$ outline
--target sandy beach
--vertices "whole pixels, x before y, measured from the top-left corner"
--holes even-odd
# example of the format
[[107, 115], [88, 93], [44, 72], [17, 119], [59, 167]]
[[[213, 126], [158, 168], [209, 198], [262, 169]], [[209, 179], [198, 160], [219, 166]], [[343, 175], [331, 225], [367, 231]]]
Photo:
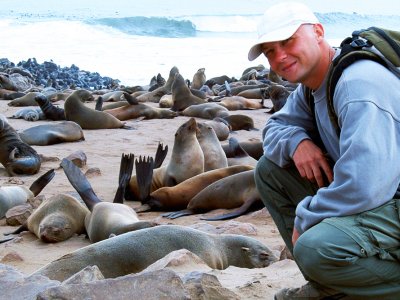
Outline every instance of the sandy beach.
[[[100, 174], [90, 176], [88, 179], [98, 197], [104, 201], [112, 201], [116, 191], [121, 157], [121, 153], [132, 153], [137, 157], [145, 155], [154, 156], [159, 142], [170, 147], [164, 165], [170, 159], [175, 133], [179, 126], [189, 119], [180, 115], [173, 119], [129, 120], [127, 124], [134, 127], [134, 130], [118, 129], [84, 130], [85, 141], [58, 144], [47, 146], [34, 146], [35, 150], [46, 158], [52, 158], [43, 162], [39, 174], [29, 176], [9, 177], [4, 168], [0, 166], [0, 185], [22, 185], [29, 186], [38, 177], [54, 167], [56, 173], [55, 177], [44, 189], [40, 194], [47, 199], [59, 193], [70, 193], [75, 191], [68, 181], [63, 171], [59, 166], [61, 159], [80, 149], [87, 155], [87, 165], [82, 168], [83, 173], [92, 168], [100, 169]], [[218, 278], [223, 286], [228, 288], [234, 292], [242, 299], [273, 299], [273, 294], [282, 287], [301, 285], [304, 281], [295, 263], [291, 260], [282, 260], [266, 268], [258, 269], [245, 269], [230, 267], [226, 270], [213, 272]], [[38, 240], [31, 232], [23, 232], [18, 239], [0, 245], [0, 262], [15, 267], [20, 271], [28, 275], [46, 264], [78, 248], [91, 244], [83, 235], [73, 237], [63, 242], [52, 244], [48, 244]], [[138, 213], [141, 220], [153, 220], [163, 224], [172, 224], [201, 227], [205, 223], [215, 226], [223, 227], [238, 222], [247, 224], [254, 231], [240, 234], [247, 234], [257, 239], [278, 253], [284, 244], [272, 220], [267, 211], [263, 209], [231, 220], [214, 222], [200, 220], [201, 215], [193, 215], [171, 220], [162, 218], [159, 212]], [[244, 114], [253, 118], [255, 126], [258, 130], [240, 130], [230, 134], [240, 141], [261, 140], [261, 131], [269, 115], [266, 109], [248, 110], [232, 111], [231, 114]], [[51, 122], [46, 120], [31, 122], [20, 119], [8, 119], [10, 124], [17, 130], [21, 130], [34, 126]], [[9, 107], [6, 100], [0, 100], [0, 112], [7, 117], [11, 117], [18, 107]], [[0, 234], [12, 231], [17, 227], [6, 226], [5, 219], [1, 219]], [[125, 201], [126, 205], [133, 207], [139, 206], [140, 202]], [[227, 210], [216, 210], [205, 214], [210, 215], [219, 214]], [[85, 104], [94, 109], [95, 102]], [[57, 103], [62, 107], [63, 101]]]

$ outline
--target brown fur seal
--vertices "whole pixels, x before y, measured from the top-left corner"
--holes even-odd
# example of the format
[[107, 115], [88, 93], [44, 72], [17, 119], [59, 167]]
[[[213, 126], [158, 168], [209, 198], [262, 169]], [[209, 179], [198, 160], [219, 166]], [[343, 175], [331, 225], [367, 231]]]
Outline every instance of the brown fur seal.
[[231, 127], [232, 132], [233, 131], [240, 130], [259, 130], [254, 127], [254, 120], [250, 117], [246, 115], [238, 114], [235, 114], [227, 116], [221, 117], [228, 122]]
[[139, 102], [151, 102], [158, 103], [161, 97], [166, 94], [171, 93], [171, 90], [172, 84], [175, 78], [175, 74], [179, 72], [178, 68], [174, 66], [170, 71], [169, 76], [167, 80], [163, 86], [159, 87], [152, 91], [139, 96], [137, 98]]
[[10, 176], [23, 175], [31, 175], [35, 174], [39, 171], [41, 164], [40, 158], [37, 152], [29, 145], [22, 141], [15, 129], [9, 125], [5, 117], [0, 115], [0, 162], [6, 169]]
[[192, 94], [188, 86], [187, 86], [183, 77], [181, 74], [177, 73], [175, 76], [175, 79], [172, 85], [171, 90], [172, 94], [173, 104], [171, 108], [174, 111], [181, 111], [192, 105], [202, 104], [206, 102], [205, 100]]
[[104, 94], [102, 96], [104, 102], [116, 102], [125, 100], [123, 96], [124, 91], [112, 91]]
[[228, 214], [218, 216], [209, 218], [200, 218], [206, 220], [220, 220], [237, 217], [247, 212], [254, 207], [261, 209], [263, 205], [254, 181], [254, 170], [250, 170], [223, 178], [211, 184], [202, 190], [192, 198], [188, 204], [187, 209], [163, 215], [165, 217], [172, 219], [188, 215], [206, 212], [211, 210], [224, 208], [227, 209], [238, 208], [238, 209]]
[[26, 203], [27, 200], [32, 198], [38, 195], [49, 182], [51, 181], [55, 174], [53, 168], [47, 172], [34, 181], [29, 188], [22, 186], [4, 186], [0, 187], [0, 218], [4, 217], [8, 209], [12, 207]]
[[183, 110], [180, 114], [185, 116], [192, 117], [196, 117], [206, 119], [213, 119], [216, 117], [224, 117], [229, 116], [229, 112], [228, 109], [216, 103], [208, 102], [210, 103], [205, 103], [196, 105], [192, 105]]
[[163, 96], [162, 96], [159, 101], [159, 107], [162, 108], [171, 108], [173, 104], [173, 101], [172, 94], [167, 94]]
[[64, 109], [66, 120], [75, 122], [80, 125], [84, 129], [104, 129], [121, 128], [125, 127], [125, 123], [119, 120], [113, 116], [105, 112], [95, 110], [88, 107], [84, 105], [84, 102], [93, 100], [93, 96], [89, 91], [85, 90], [77, 90], [72, 93], [66, 100], [64, 104]]
[[263, 89], [257, 88], [253, 88], [255, 89], [251, 89], [240, 92], [237, 96], [241, 96], [250, 99], [263, 99], [261, 91]]
[[42, 120], [46, 119], [46, 118], [42, 111], [39, 107], [23, 107], [14, 113], [9, 119], [24, 119], [24, 120], [33, 122], [35, 121]]
[[194, 74], [193, 79], [191, 84], [191, 88], [194, 89], [199, 89], [204, 85], [206, 81], [205, 68], [201, 68]]
[[230, 131], [230, 126], [228, 122], [225, 120], [219, 117], [217, 117], [213, 119], [212, 120], [203, 122], [205, 124], [212, 127], [214, 130], [217, 136], [219, 141], [223, 141], [227, 139], [229, 136], [231, 129]]
[[[81, 171], [70, 160], [63, 158], [61, 166], [71, 184], [77, 191], [89, 209], [90, 211], [85, 218], [85, 226], [87, 234], [91, 242], [97, 242], [108, 238], [112, 235], [118, 235], [126, 232], [154, 226], [157, 225], [154, 222], [140, 221], [135, 211], [130, 207], [121, 203], [123, 199], [118, 199], [117, 194], [114, 203], [101, 201], [94, 192], [89, 182]], [[133, 165], [134, 155], [122, 156], [121, 164], [119, 188], [117, 192], [120, 198], [123, 196], [126, 186], [130, 179]]]
[[81, 127], [76, 123], [72, 121], [63, 121], [59, 123], [44, 124], [32, 127], [24, 130], [19, 133], [20, 138], [26, 143], [30, 145], [37, 145], [41, 146], [50, 145], [66, 142], [73, 142], [78, 141], [85, 140], [83, 131]]
[[237, 139], [232, 137], [229, 140], [229, 150], [230, 156], [227, 158], [229, 167], [230, 166], [237, 165], [250, 165], [254, 167], [255, 167], [258, 161], [247, 153], [241, 146]]
[[107, 110], [102, 110], [112, 115], [118, 119], [122, 121], [136, 118], [151, 119], [170, 119], [176, 117], [177, 113], [169, 109], [165, 109], [154, 107], [144, 103], [139, 103], [136, 98], [132, 97], [129, 93], [124, 93], [125, 99], [128, 99], [128, 104], [121, 107]]
[[37, 95], [34, 99], [48, 120], [66, 120], [65, 116], [64, 109], [56, 106], [51, 103], [46, 96], [42, 95]]
[[41, 93], [39, 92], [30, 92], [19, 98], [17, 98], [13, 100], [8, 103], [8, 106], [18, 107], [23, 106], [36, 106], [38, 105], [35, 100], [35, 97], [42, 95], [45, 96]]
[[230, 266], [246, 268], [260, 268], [267, 267], [278, 259], [269, 248], [254, 238], [232, 234], [209, 234], [195, 229], [174, 225], [162, 225], [155, 227], [127, 233], [84, 247], [73, 252], [65, 255], [41, 268], [31, 275], [42, 275], [54, 280], [63, 281], [89, 265], [97, 265], [105, 278], [113, 278], [141, 271], [153, 263], [175, 250], [186, 249], [192, 252], [201, 258], [213, 269], [224, 269]]
[[78, 200], [71, 196], [66, 194], [58, 194], [44, 201], [28, 218], [25, 224], [15, 231], [13, 234], [28, 230], [34, 234], [43, 241], [49, 243], [54, 243], [63, 241], [68, 239], [75, 234], [83, 234], [86, 232], [84, 224], [84, 220], [89, 211], [86, 207], [81, 204]]
[[[134, 210], [138, 212], [142, 212], [152, 210], [171, 211], [186, 208], [191, 198], [192, 198], [203, 189], [214, 182], [220, 179], [234, 174], [253, 169], [254, 167], [242, 165], [240, 166], [235, 166], [217, 169], [202, 173], [192, 177], [172, 187], [162, 187], [152, 192], [149, 197], [145, 196], [141, 206]], [[140, 176], [139, 172], [136, 176]], [[143, 184], [145, 187], [146, 183]]]
[[272, 102], [273, 106], [268, 112], [269, 113], [273, 113], [279, 111], [285, 104], [287, 99], [291, 92], [288, 91], [284, 86], [280, 85], [274, 85], [264, 89], [262, 94], [264, 98], [270, 98]]
[[213, 128], [204, 123], [197, 123], [198, 130], [196, 136], [203, 151], [204, 157], [204, 172], [215, 169], [223, 168], [228, 166], [228, 161], [216, 134]]
[[[259, 160], [260, 158], [263, 154], [263, 145], [262, 141], [258, 140], [251, 140], [247, 141], [239, 142], [240, 147], [249, 155], [255, 159], [255, 160]], [[234, 150], [235, 150], [230, 143], [222, 145], [222, 146], [227, 158], [233, 157], [237, 155], [235, 153]]]
[[[167, 166], [165, 166], [154, 169], [153, 177], [150, 192], [165, 186], [173, 186], [191, 177], [204, 172], [204, 154], [196, 137], [197, 125], [195, 118], [191, 118], [181, 125], [176, 132], [174, 142], [171, 158]], [[136, 176], [132, 176], [129, 185], [130, 196], [128, 196], [129, 200], [137, 200], [139, 194]]]
[[264, 100], [259, 101], [254, 99], [250, 99], [240, 96], [232, 96], [230, 97], [225, 97], [220, 100], [219, 104], [227, 108], [229, 111], [240, 110], [258, 109], [265, 108], [263, 102]]

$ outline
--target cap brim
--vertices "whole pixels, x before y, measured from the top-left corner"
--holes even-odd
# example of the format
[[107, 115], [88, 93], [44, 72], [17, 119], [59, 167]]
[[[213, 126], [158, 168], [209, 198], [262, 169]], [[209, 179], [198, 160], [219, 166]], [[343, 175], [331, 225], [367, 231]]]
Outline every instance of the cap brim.
[[256, 44], [253, 45], [250, 49], [248, 53], [248, 57], [249, 61], [253, 61], [254, 60], [262, 53], [262, 49], [261, 45], [268, 42], [273, 42], [285, 40], [292, 36], [298, 29], [302, 23], [293, 25], [289, 26], [286, 26], [282, 28], [267, 33], [259, 38]]

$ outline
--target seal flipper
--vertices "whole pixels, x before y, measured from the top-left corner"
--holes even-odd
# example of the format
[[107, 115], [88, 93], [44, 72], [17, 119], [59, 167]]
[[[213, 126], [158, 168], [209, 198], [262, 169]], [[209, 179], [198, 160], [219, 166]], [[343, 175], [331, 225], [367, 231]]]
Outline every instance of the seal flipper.
[[131, 105], [137, 105], [139, 104], [139, 100], [138, 102], [137, 98], [134, 97], [130, 94], [126, 92], [123, 93], [123, 94], [127, 102]]
[[68, 179], [71, 184], [76, 190], [91, 212], [95, 204], [102, 202], [97, 196], [93, 190], [88, 180], [76, 165], [71, 161], [65, 158], [64, 157], [60, 165], [63, 169]]
[[140, 156], [138, 161], [137, 159], [136, 162], [136, 177], [138, 186], [139, 194], [139, 201], [143, 204], [145, 204], [149, 199], [152, 181], [154, 165], [154, 161], [152, 157], [145, 158]]
[[125, 192], [126, 187], [130, 181], [133, 168], [134, 160], [134, 155], [132, 154], [122, 154], [121, 156], [121, 160], [119, 178], [119, 184], [114, 198], [113, 203], [123, 203], [123, 200]]
[[103, 101], [104, 103], [103, 99], [104, 101], [103, 97], [99, 96], [96, 101], [95, 108], [95, 110], [100, 111], [102, 111]]
[[255, 198], [244, 202], [242, 206], [241, 206], [237, 209], [229, 213], [219, 215], [210, 217], [200, 217], [201, 220], [213, 221], [222, 220], [226, 220], [238, 217], [247, 213], [248, 212], [257, 210], [263, 208], [264, 206], [260, 199], [259, 198]]
[[35, 197], [39, 194], [48, 183], [52, 180], [55, 175], [55, 172], [53, 168], [45, 173], [32, 183], [32, 184], [29, 189], [30, 189]]
[[195, 214], [194, 210], [186, 209], [181, 211], [166, 213], [167, 214], [162, 214], [162, 218], [163, 217], [170, 219], [175, 219], [181, 217]]
[[27, 224], [25, 221], [24, 224], [23, 224], [14, 231], [12, 232], [2, 234], [6, 236], [11, 235], [18, 234], [25, 231], [29, 231], [28, 226], [27, 228]]
[[229, 139], [229, 147], [233, 155], [233, 157], [246, 157], [250, 155], [241, 147], [239, 142], [236, 138], [232, 137], [230, 138]]
[[155, 156], [154, 164], [154, 168], [160, 168], [168, 152], [168, 145], [166, 145], [163, 149], [163, 144], [161, 143], [159, 143], [158, 146]]
[[43, 112], [44, 114], [47, 119], [55, 121], [60, 120], [66, 120], [64, 109], [54, 106], [45, 95], [39, 95], [34, 98], [34, 99], [37, 103]]
[[13, 236], [9, 237], [7, 237], [1, 240], [0, 239], [0, 244], [3, 243], [13, 240], [15, 237]]

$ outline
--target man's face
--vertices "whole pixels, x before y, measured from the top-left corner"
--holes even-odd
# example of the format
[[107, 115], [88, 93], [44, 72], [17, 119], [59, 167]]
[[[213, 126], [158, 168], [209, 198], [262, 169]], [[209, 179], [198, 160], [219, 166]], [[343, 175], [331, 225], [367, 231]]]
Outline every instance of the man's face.
[[300, 26], [298, 30], [288, 39], [281, 41], [265, 43], [262, 46], [262, 50], [269, 62], [271, 69], [290, 82], [298, 82], [303, 83], [309, 80], [311, 76], [316, 76], [315, 71], [321, 56], [319, 44], [319, 41], [321, 37], [319, 30], [314, 30], [317, 25], [305, 24]]

